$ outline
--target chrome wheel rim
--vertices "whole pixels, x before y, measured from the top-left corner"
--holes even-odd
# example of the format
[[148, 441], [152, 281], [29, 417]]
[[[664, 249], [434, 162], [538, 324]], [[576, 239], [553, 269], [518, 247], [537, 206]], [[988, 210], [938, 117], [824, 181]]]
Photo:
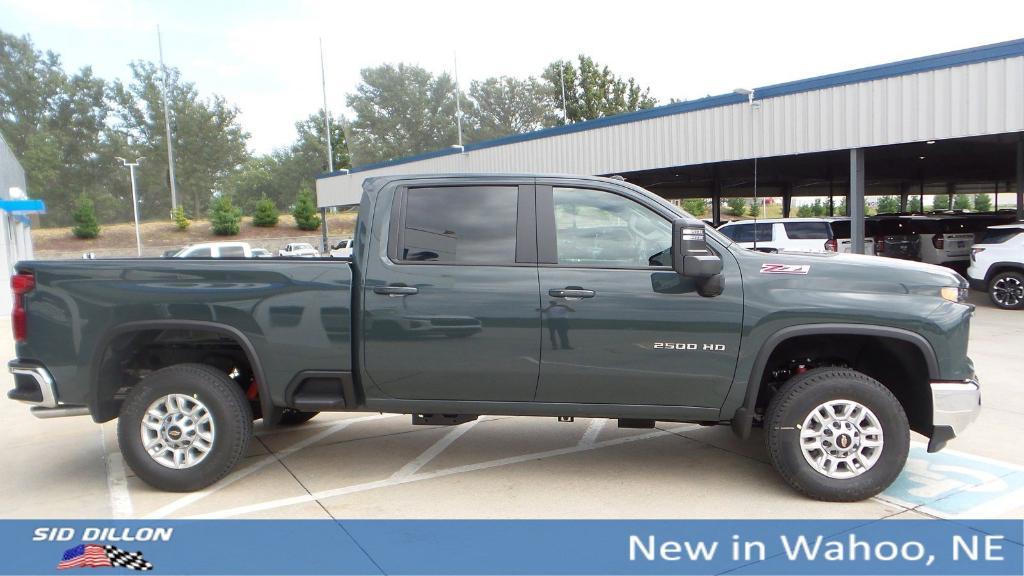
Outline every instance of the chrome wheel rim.
[[877, 462], [881, 455], [883, 447], [883, 430], [878, 419], [870, 409], [855, 401], [841, 399], [826, 402], [818, 406], [807, 415], [800, 429], [800, 443], [802, 454], [809, 465], [818, 472], [832, 479], [846, 479], [856, 477], [870, 470]]
[[992, 291], [993, 298], [998, 305], [1010, 307], [1019, 305], [1024, 299], [1024, 284], [1017, 278], [1013, 276], [1008, 276], [998, 280], [993, 284]]
[[163, 466], [174, 469], [185, 469], [193, 467], [202, 462], [211, 452], [215, 439], [214, 421], [208, 408], [194, 396], [179, 394], [170, 394], [157, 399], [148, 408], [143, 418], [140, 430], [143, 447], [152, 459]]

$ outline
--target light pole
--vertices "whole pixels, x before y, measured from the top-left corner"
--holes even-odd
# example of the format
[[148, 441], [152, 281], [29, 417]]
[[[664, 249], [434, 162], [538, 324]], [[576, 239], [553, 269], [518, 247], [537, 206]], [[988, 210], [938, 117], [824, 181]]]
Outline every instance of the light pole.
[[130, 178], [132, 194], [135, 229], [137, 244], [137, 255], [141, 258], [141, 247], [142, 249], [140, 226], [135, 175], [135, 167], [139, 166], [140, 161], [146, 157], [137, 157], [134, 162], [128, 162], [125, 158], [119, 157], [114, 157], [121, 161], [125, 167], [128, 167], [130, 171]]
[[[758, 169], [758, 160], [757, 141], [755, 133], [756, 118], [754, 112], [758, 105], [754, 100], [754, 89], [737, 88], [732, 91], [736, 94], [747, 96], [751, 114], [751, 148], [754, 162], [753, 183], [753, 202], [756, 204], [758, 200], [757, 183]], [[756, 251], [757, 243], [757, 226], [756, 222], [757, 218], [755, 216], [754, 221], [754, 248]]]

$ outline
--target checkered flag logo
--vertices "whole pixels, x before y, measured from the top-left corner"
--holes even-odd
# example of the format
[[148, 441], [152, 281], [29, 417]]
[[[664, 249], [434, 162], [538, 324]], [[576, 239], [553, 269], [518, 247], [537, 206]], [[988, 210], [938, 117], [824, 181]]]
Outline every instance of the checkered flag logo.
[[104, 550], [113, 567], [125, 567], [133, 570], [146, 571], [153, 570], [153, 564], [144, 559], [142, 552], [138, 551], [134, 552], [128, 552], [111, 545], [105, 545]]
[[120, 567], [141, 571], [153, 571], [153, 564], [145, 560], [141, 552], [129, 552], [112, 545], [82, 544], [66, 551], [57, 567], [61, 570], [75, 568]]

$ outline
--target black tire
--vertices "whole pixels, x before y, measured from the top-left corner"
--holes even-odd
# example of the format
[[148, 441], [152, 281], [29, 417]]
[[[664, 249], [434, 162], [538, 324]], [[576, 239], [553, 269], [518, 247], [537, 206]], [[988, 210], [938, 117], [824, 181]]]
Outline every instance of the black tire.
[[1017, 310], [1024, 309], [1024, 273], [1013, 270], [997, 273], [990, 281], [988, 287], [988, 293], [991, 301], [996, 307], [1007, 310]]
[[[901, 472], [906, 461], [909, 449], [910, 435], [908, 420], [902, 406], [892, 393], [878, 381], [852, 369], [827, 367], [814, 369], [790, 378], [771, 400], [766, 414], [767, 446], [772, 464], [787, 483], [800, 492], [814, 499], [838, 502], [859, 501], [876, 495], [889, 486]], [[801, 448], [801, 429], [805, 420], [818, 407], [833, 400], [844, 400], [858, 403], [872, 412], [882, 430], [881, 453], [873, 465], [858, 475], [848, 478], [833, 478], [811, 466]]]
[[[125, 460], [139, 478], [154, 487], [165, 491], [184, 492], [199, 490], [219, 480], [229, 473], [246, 452], [252, 433], [252, 415], [249, 403], [240, 387], [225, 374], [212, 367], [201, 364], [178, 364], [152, 373], [132, 388], [121, 408], [118, 424], [118, 437], [121, 451]], [[143, 444], [141, 428], [148, 409], [156, 400], [171, 394], [179, 394], [191, 397], [203, 404], [209, 413], [215, 428], [211, 446], [204, 458], [191, 467], [176, 469], [163, 465], [150, 456]]]
[[319, 414], [319, 412], [305, 412], [293, 409], [284, 409], [279, 418], [277, 424], [283, 426], [296, 426], [307, 422]]

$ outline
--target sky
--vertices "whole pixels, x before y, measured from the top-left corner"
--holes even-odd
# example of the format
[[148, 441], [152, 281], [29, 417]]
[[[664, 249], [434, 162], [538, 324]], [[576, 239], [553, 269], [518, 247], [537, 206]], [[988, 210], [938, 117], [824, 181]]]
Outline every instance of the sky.
[[69, 70], [91, 65], [100, 77], [128, 79], [131, 60], [158, 60], [157, 25], [162, 30], [165, 62], [180, 69], [203, 95], [220, 94], [239, 108], [251, 151], [264, 154], [294, 141], [294, 123], [322, 107], [319, 42], [323, 38], [328, 106], [336, 114], [351, 115], [344, 98], [358, 86], [360, 69], [388, 62], [414, 63], [437, 73], [452, 72], [457, 54], [459, 80], [466, 91], [470, 80], [496, 76], [538, 76], [549, 62], [585, 53], [620, 75], [634, 77], [663, 103], [726, 93], [738, 87], [756, 87], [1024, 37], [1024, 1], [914, 1], [804, 2], [731, 0], [718, 2], [522, 0], [499, 2], [449, 0], [445, 2], [277, 0], [134, 1], [122, 0], [0, 0], [0, 29], [18, 35], [29, 34], [37, 48], [57, 52]]

